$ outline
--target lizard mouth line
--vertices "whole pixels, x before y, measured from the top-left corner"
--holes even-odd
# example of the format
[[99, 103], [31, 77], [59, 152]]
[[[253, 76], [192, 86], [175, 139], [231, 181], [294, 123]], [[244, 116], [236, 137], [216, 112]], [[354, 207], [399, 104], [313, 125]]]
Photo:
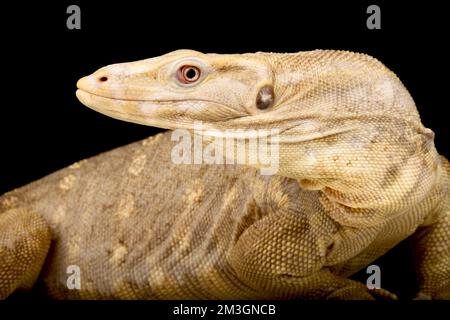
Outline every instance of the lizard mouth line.
[[[114, 102], [117, 103], [128, 103], [126, 102], [135, 103], [149, 103], [157, 105], [167, 105], [186, 102], [208, 103], [227, 110], [231, 112], [235, 115], [228, 118], [231, 119], [241, 118], [249, 115], [245, 114], [237, 113], [236, 110], [222, 103], [210, 100], [204, 99], [169, 99], [165, 100], [147, 99], [126, 99], [110, 97], [93, 93], [82, 89], [78, 88], [76, 92], [76, 96], [81, 100], [84, 98], [101, 100]], [[97, 108], [93, 105], [90, 105], [91, 108]]]
[[231, 108], [226, 105], [222, 104], [218, 102], [204, 99], [169, 99], [165, 100], [149, 99], [139, 99], [121, 98], [117, 98], [98, 94], [78, 88], [76, 93], [87, 94], [93, 96], [94, 98], [98, 98], [107, 99], [115, 101], [123, 101], [138, 102], [161, 103], [169, 103], [192, 102], [203, 102], [210, 103], [222, 106], [226, 108], [231, 109]]

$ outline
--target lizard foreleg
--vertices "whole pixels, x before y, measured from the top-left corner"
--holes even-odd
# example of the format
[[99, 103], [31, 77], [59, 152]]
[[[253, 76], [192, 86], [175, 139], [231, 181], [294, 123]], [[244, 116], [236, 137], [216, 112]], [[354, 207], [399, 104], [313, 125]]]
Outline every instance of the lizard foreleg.
[[31, 289], [35, 281], [38, 276], [48, 251], [51, 239], [50, 232], [47, 224], [41, 216], [24, 208], [14, 208], [6, 211], [0, 214], [0, 299], [6, 298], [9, 294], [17, 289]]

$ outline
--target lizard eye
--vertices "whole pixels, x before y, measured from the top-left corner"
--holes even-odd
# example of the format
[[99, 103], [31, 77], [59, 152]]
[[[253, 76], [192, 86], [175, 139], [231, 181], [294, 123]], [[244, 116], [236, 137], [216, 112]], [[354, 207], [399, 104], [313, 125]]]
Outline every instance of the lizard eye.
[[186, 84], [194, 83], [195, 82], [200, 78], [200, 73], [201, 75], [200, 69], [194, 66], [189, 65], [185, 65], [181, 67], [180, 67], [178, 71], [177, 77], [180, 82]]

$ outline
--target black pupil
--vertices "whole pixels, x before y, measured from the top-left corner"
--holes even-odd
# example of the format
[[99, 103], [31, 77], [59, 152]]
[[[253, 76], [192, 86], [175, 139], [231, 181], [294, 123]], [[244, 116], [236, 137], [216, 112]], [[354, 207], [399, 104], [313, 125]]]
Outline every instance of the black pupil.
[[186, 72], [186, 77], [189, 79], [193, 79], [195, 78], [197, 73], [195, 69], [193, 68], [189, 68]]

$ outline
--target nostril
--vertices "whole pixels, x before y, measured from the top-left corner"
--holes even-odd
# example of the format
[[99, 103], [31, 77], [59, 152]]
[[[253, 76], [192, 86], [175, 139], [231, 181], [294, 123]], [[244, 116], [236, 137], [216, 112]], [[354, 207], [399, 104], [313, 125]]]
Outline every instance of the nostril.
[[100, 82], [105, 82], [109, 79], [107, 78], [109, 77], [103, 76], [98, 79]]

